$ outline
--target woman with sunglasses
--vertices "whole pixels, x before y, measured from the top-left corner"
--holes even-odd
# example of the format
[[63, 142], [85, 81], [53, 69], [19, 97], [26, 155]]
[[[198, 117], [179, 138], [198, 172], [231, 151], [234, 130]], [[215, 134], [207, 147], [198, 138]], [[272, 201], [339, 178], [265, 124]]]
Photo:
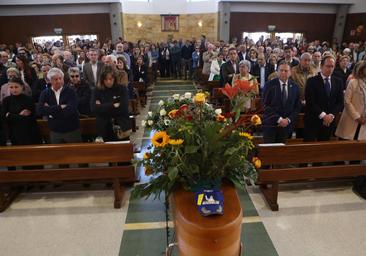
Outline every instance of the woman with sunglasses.
[[75, 90], [77, 96], [78, 106], [78, 111], [81, 118], [89, 117], [91, 114], [90, 106], [91, 100], [91, 90], [89, 85], [85, 80], [81, 79], [79, 67], [70, 67], [68, 71], [70, 79], [69, 86]]

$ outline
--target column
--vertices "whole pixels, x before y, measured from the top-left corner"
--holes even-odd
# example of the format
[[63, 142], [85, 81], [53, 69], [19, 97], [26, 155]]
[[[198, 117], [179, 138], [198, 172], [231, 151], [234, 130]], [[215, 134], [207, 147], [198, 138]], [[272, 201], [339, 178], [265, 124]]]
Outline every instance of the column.
[[343, 37], [345, 26], [347, 16], [350, 6], [351, 5], [345, 4], [341, 4], [343, 5], [338, 5], [337, 10], [336, 16], [336, 20], [334, 26], [333, 39], [336, 38], [338, 43], [340, 43], [343, 41]]
[[122, 10], [122, 5], [119, 1], [118, 3], [111, 3], [110, 6], [110, 20], [111, 30], [112, 42], [116, 42], [118, 38], [119, 37], [123, 37]]
[[220, 1], [218, 11], [219, 9], [219, 21], [218, 38], [219, 40], [223, 40], [227, 42], [229, 42], [230, 38], [230, 12], [231, 6], [230, 2], [224, 2]]

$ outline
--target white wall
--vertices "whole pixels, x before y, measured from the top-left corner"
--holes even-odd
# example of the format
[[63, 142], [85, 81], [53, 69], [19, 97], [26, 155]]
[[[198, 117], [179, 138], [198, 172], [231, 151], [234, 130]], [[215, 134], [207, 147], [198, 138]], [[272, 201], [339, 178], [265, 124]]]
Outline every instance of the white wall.
[[188, 2], [185, 0], [150, 0], [150, 2], [142, 2], [126, 0], [122, 0], [122, 5], [123, 13], [127, 13], [150, 14], [176, 14], [213, 13], [218, 12], [218, 4], [217, 0], [207, 0], [196, 2]]
[[[187, 0], [150, 0], [150, 2], [139, 2], [127, 0], [0, 0], [0, 15], [4, 15], [8, 16], [16, 14], [17, 15], [33, 15], [38, 11], [35, 9], [41, 8], [40, 12], [49, 10], [51, 14], [82, 13], [103, 13], [108, 12], [106, 6], [110, 3], [117, 3], [121, 1], [123, 12], [128, 13], [155, 14], [170, 14], [207, 13], [218, 12], [218, 1], [232, 2], [234, 7], [232, 11], [240, 11], [242, 10], [254, 12], [258, 11], [263, 12], [278, 12], [279, 6], [283, 6], [283, 3], [291, 3], [288, 12], [293, 12], [332, 13], [334, 9], [334, 4], [351, 4], [350, 13], [366, 13], [366, 0], [255, 0], [205, 0], [197, 2], [187, 2]], [[16, 8], [25, 9], [27, 5], [30, 7], [24, 11], [15, 10]], [[61, 7], [57, 6], [56, 9], [48, 7], [51, 5], [60, 5]], [[38, 5], [37, 8], [30, 8], [33, 5]], [[32, 14], [27, 14], [29, 10]]]
[[349, 13], [366, 13], [366, 0], [354, 0], [352, 1], [356, 3], [355, 4], [351, 6], [350, 11], [349, 9]]
[[90, 4], [56, 5], [58, 6], [52, 5], [44, 5], [38, 6], [34, 5], [26, 6], [0, 6], [0, 16], [21, 16], [44, 15], [49, 15], [72, 14], [82, 14], [105, 13], [110, 13], [110, 4], [108, 3], [106, 4]]
[[337, 12], [337, 5], [333, 4], [309, 4], [287, 3], [260, 3], [238, 2], [232, 2], [231, 5], [231, 12], [264, 12], [273, 13], [271, 12], [278, 13], [328, 13], [333, 14]]

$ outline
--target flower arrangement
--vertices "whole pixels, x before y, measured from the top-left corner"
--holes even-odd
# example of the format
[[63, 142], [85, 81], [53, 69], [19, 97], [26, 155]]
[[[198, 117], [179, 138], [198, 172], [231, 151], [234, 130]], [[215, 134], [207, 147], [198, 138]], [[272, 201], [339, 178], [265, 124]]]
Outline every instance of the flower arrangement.
[[[187, 93], [181, 96], [176, 94], [167, 101], [160, 101], [158, 110], [154, 112], [149, 112], [146, 120], [142, 121], [142, 125], [152, 128], [155, 132], [151, 140], [152, 144], [139, 162], [144, 166], [146, 175], [151, 176], [150, 182], [136, 185], [132, 193], [132, 197], [147, 197], [153, 194], [157, 197], [163, 192], [169, 194], [176, 186], [182, 186], [189, 191], [196, 191], [203, 188], [208, 189], [219, 188], [223, 179], [229, 180], [239, 188], [245, 188], [245, 178], [255, 181], [257, 177], [256, 168], [260, 167], [260, 159], [248, 159], [250, 153], [254, 146], [250, 129], [255, 126], [261, 124], [259, 116], [255, 115], [249, 118], [238, 115], [226, 117], [221, 109], [215, 109], [210, 105], [206, 103], [207, 95], [201, 92], [194, 95]], [[250, 92], [242, 83], [242, 88], [238, 88], [236, 94], [241, 93], [248, 100]], [[230, 94], [232, 98], [241, 96], [231, 94], [234, 89], [226, 86], [223, 92]], [[235, 108], [244, 101], [237, 98]]]

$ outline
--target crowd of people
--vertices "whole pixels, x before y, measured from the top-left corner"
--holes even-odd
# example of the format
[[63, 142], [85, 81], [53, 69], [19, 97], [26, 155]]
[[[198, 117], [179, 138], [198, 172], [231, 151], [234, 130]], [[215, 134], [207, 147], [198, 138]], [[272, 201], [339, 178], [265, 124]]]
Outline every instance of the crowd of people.
[[[113, 44], [110, 39], [102, 43], [98, 41], [77, 40], [70, 46], [63, 45], [59, 42], [53, 43], [24, 45], [20, 43], [13, 45], [0, 44], [0, 103], [1, 109], [0, 144], [5, 145], [7, 139], [14, 145], [40, 143], [36, 122], [36, 118], [44, 118], [49, 121], [51, 143], [74, 142], [81, 142], [79, 118], [96, 116], [98, 138], [104, 141], [121, 139], [121, 135], [127, 138], [130, 130], [128, 100], [136, 97], [137, 93], [132, 84], [137, 81], [147, 86], [155, 83], [157, 77], [201, 81], [218, 81], [223, 86], [228, 83], [232, 84], [237, 79], [250, 81], [255, 84], [257, 94], [261, 96], [265, 114], [263, 130], [265, 142], [282, 142], [291, 135], [297, 113], [305, 111], [305, 127], [312, 127], [296, 133], [307, 140], [328, 139], [335, 130], [334, 119], [337, 113], [342, 111], [344, 101], [345, 108], [336, 133], [343, 139], [363, 138], [363, 126], [366, 122], [365, 106], [366, 92], [364, 79], [365, 75], [366, 42], [340, 44], [316, 41], [310, 42], [289, 39], [285, 41], [260, 38], [258, 42], [245, 38], [239, 42], [235, 39], [230, 42], [222, 41], [210, 42], [202, 35], [200, 39], [182, 40], [170, 40], [166, 42], [156, 43], [140, 41], [135, 43], [125, 41], [121, 38]], [[359, 91], [357, 97], [352, 96]], [[352, 128], [348, 128], [352, 120]], [[354, 130], [354, 136], [349, 135]]]

